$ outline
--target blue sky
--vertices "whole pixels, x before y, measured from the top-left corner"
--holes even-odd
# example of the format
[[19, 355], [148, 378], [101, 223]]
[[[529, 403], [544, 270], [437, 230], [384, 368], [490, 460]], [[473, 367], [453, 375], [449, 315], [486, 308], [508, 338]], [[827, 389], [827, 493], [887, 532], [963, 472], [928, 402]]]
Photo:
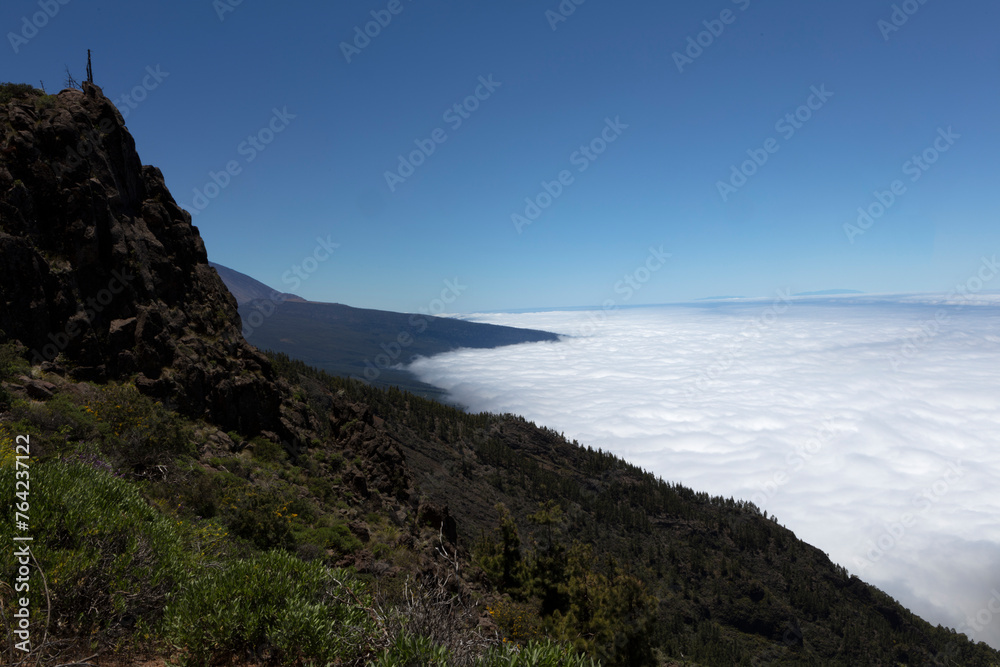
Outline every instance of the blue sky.
[[[405, 311], [426, 309], [456, 278], [464, 288], [451, 307], [456, 312], [559, 306], [659, 303], [733, 294], [755, 296], [838, 288], [878, 292], [949, 291], [1000, 249], [996, 176], [999, 45], [994, 37], [1000, 6], [984, 0], [884, 2], [700, 1], [446, 3], [433, 0], [265, 3], [260, 0], [109, 1], [7, 0], [0, 9], [0, 78], [60, 89], [66, 64], [82, 80], [87, 47], [93, 50], [95, 80], [122, 109], [144, 163], [160, 166], [177, 201], [193, 212], [212, 259], [306, 298]], [[419, 144], [435, 148], [406, 179], [386, 179]], [[898, 195], [865, 229], [844, 233], [862, 207], [877, 212], [895, 180]], [[557, 197], [529, 224], [514, 224], [512, 214], [526, 215], [526, 198], [548, 203], [544, 182]], [[343, 45], [380, 17], [377, 34], [346, 55]], [[230, 162], [234, 168], [210, 201], [196, 198]], [[924, 169], [909, 161], [925, 153], [936, 160]], [[615, 290], [628, 275], [640, 288]], [[731, 181], [733, 165], [753, 175]], [[650, 264], [651, 248], [671, 257]], [[139, 103], [120, 98], [138, 87]], [[329, 254], [316, 239], [340, 245]], [[578, 152], [592, 142], [599, 155]]]

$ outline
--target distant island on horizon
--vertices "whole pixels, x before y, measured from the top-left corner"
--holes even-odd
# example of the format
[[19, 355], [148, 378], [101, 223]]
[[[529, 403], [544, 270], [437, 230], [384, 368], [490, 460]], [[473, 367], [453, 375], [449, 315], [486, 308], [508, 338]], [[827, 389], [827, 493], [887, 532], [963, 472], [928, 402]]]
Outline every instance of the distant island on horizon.
[[830, 290], [815, 291], [796, 293], [791, 296], [830, 296], [837, 295], [860, 294], [864, 294], [867, 293], [859, 290], [841, 289], [834, 289]]
[[[796, 297], [811, 296], [857, 295], [867, 293], [863, 291], [848, 289], [830, 289], [828, 290], [801, 292], [794, 293], [790, 296]], [[723, 296], [718, 296], [702, 297], [694, 300], [697, 301], [723, 300], [738, 299], [744, 299], [767, 298], [765, 297], [750, 297], [743, 295], [727, 295]]]

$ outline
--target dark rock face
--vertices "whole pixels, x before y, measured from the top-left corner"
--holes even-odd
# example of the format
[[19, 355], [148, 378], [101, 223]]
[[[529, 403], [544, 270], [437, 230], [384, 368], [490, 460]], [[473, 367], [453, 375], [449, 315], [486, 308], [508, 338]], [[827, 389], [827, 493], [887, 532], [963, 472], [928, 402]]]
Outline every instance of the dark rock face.
[[84, 84], [84, 91], [66, 90], [55, 96], [29, 95], [0, 105], [0, 330], [6, 338], [20, 340], [34, 364], [50, 362], [76, 379], [97, 381], [133, 379], [140, 390], [191, 416], [207, 418], [225, 428], [253, 435], [266, 430], [288, 439], [290, 432], [281, 418], [280, 399], [268, 361], [242, 340], [236, 303], [208, 262], [204, 244], [189, 215], [175, 203], [158, 168], [142, 165], [119, 112], [95, 85]]
[[435, 503], [427, 502], [420, 505], [418, 509], [418, 520], [420, 523], [439, 530], [443, 538], [452, 544], [457, 543], [458, 536], [457, 529], [457, 522], [446, 505], [443, 507]]

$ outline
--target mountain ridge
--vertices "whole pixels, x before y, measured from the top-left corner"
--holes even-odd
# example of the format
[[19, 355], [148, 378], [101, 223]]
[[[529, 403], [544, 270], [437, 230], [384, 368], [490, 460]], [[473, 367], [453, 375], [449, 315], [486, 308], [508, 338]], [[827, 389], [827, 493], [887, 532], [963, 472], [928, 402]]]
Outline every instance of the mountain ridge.
[[549, 332], [466, 321], [462, 319], [435, 316], [428, 313], [403, 313], [306, 300], [279, 292], [243, 274], [219, 265], [215, 265], [227, 286], [237, 299], [244, 338], [259, 348], [283, 353], [333, 374], [352, 378], [386, 388], [396, 386], [426, 397], [448, 400], [443, 390], [423, 382], [403, 367], [417, 357], [427, 357], [463, 348], [490, 348], [532, 342], [557, 342], [560, 336]]
[[230, 292], [236, 300], [238, 306], [258, 299], [275, 301], [280, 302], [289, 300], [294, 301], [307, 301], [298, 295], [281, 292], [272, 288], [248, 275], [209, 260], [209, 266], [216, 270]]
[[0, 250], [5, 259], [0, 269], [5, 298], [0, 304], [0, 328], [47, 362], [64, 366], [78, 380], [106, 381], [135, 376], [135, 384], [145, 393], [165, 401], [192, 417], [206, 416], [248, 433], [273, 432], [286, 439], [293, 436], [283, 424], [272, 380], [262, 356], [241, 339], [235, 302], [209, 263], [199, 232], [168, 191], [160, 170], [142, 165], [120, 113], [95, 85], [85, 83], [82, 90], [67, 90], [56, 96], [34, 95], [22, 103], [14, 99], [5, 109], [4, 159], [0, 171], [0, 218], [3, 222]]

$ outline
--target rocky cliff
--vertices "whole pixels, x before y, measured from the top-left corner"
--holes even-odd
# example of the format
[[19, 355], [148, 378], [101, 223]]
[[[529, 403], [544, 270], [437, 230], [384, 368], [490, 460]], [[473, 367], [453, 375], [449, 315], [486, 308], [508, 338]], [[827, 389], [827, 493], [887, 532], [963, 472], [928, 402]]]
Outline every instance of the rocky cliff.
[[175, 203], [158, 168], [142, 165], [120, 113], [98, 87], [85, 83], [82, 90], [66, 90], [51, 96], [24, 88], [0, 107], [0, 257], [0, 331], [25, 345], [34, 364], [44, 363], [76, 379], [100, 381], [130, 378], [144, 392], [193, 417], [207, 417], [221, 426], [248, 434], [270, 432], [288, 441], [294, 429], [281, 414], [279, 392], [274, 390], [274, 377], [266, 360], [243, 340], [235, 301], [208, 262], [205, 247], [189, 215]]

